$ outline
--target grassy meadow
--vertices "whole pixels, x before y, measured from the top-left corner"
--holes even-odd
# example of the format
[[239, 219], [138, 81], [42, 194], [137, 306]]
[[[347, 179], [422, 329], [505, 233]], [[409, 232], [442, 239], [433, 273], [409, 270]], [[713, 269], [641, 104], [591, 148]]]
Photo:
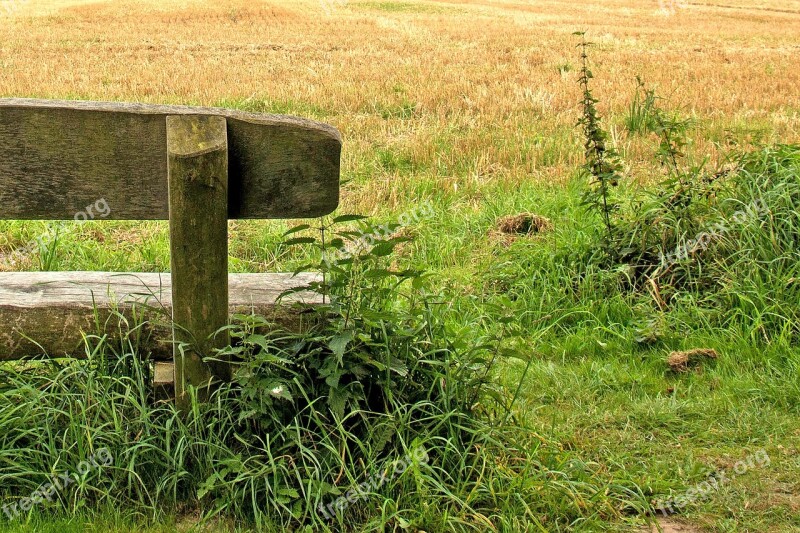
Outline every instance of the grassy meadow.
[[[659, 1], [655, 0], [386, 0], [137, 1], [17, 0], [0, 13], [0, 97], [127, 101], [236, 108], [256, 112], [299, 115], [337, 126], [344, 140], [340, 214], [368, 214], [375, 223], [393, 223], [423, 205], [427, 214], [399, 230], [414, 240], [398, 245], [392, 264], [429, 272], [432, 293], [448, 311], [441, 331], [468, 340], [516, 332], [500, 345], [523, 356], [493, 367], [493, 377], [515, 394], [514, 411], [531, 466], [487, 480], [485, 499], [502, 492], [506, 499], [495, 511], [450, 522], [438, 508], [396, 496], [404, 518], [365, 519], [357, 526], [376, 531], [650, 531], [800, 531], [800, 259], [798, 175], [800, 168], [800, 1], [792, 0]], [[733, 230], [691, 281], [663, 295], [664, 286], [624, 287], [619, 270], [599, 268], [591, 259], [602, 223], [580, 203], [587, 184], [581, 128], [581, 60], [576, 31], [587, 32], [593, 91], [606, 130], [621, 157], [625, 205], [635, 205], [638, 192], [659, 187], [667, 172], [656, 156], [659, 135], [631, 127], [638, 77], [660, 97], [659, 104], [686, 119], [685, 165], [727, 169], [739, 154], [750, 154], [705, 221], [767, 194], [772, 214]], [[31, 247], [53, 224], [0, 220], [0, 270], [169, 271], [167, 223], [100, 221], [59, 226], [57, 239]], [[157, 516], [110, 507], [96, 511], [73, 505], [71, 516], [32, 515], [27, 521], [9, 522], [0, 514], [0, 531], [188, 531], [204, 509], [190, 506]], [[234, 272], [292, 271], [315, 257], [312, 250], [282, 244], [284, 231], [301, 221], [230, 222], [230, 266]], [[729, 474], [710, 495], [694, 498], [667, 519], [646, 506], [682, 495], [710, 477]], [[502, 217], [529, 212], [546, 218], [551, 224], [532, 235], [510, 235], [497, 228]], [[717, 356], [686, 372], [673, 372], [666, 360], [672, 351], [712, 348]], [[16, 462], [12, 448], [0, 455], [0, 480]], [[210, 530], [247, 530], [242, 523], [220, 518]], [[52, 437], [33, 431], [18, 444]], [[2, 431], [16, 422], [0, 413]]]

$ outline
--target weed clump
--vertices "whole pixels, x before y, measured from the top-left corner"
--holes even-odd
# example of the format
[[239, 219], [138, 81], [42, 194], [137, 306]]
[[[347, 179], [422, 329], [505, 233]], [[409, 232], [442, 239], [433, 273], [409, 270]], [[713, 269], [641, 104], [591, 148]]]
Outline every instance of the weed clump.
[[588, 67], [588, 44], [580, 33], [583, 70], [579, 81], [582, 91], [582, 128], [587, 152], [583, 173], [589, 177], [583, 204], [599, 223], [587, 250], [566, 250], [563, 257], [575, 268], [576, 289], [591, 280], [594, 287], [611, 293], [648, 294], [658, 310], [662, 312], [688, 298], [704, 307], [730, 310], [717, 316], [722, 320], [759, 316], [761, 335], [768, 339], [771, 334], [795, 336], [798, 332], [796, 307], [790, 304], [797, 288], [788, 282], [800, 257], [800, 193], [796, 177], [800, 169], [800, 146], [780, 146], [726, 153], [716, 168], [709, 168], [706, 160], [695, 164], [688, 153], [687, 132], [693, 122], [661, 108], [660, 98], [637, 77], [637, 92], [625, 124], [630, 134], [650, 134], [658, 141], [653, 157], [666, 176], [654, 186], [618, 188], [619, 183], [633, 183], [623, 179], [619, 158], [603, 128], [589, 84], [593, 76]]

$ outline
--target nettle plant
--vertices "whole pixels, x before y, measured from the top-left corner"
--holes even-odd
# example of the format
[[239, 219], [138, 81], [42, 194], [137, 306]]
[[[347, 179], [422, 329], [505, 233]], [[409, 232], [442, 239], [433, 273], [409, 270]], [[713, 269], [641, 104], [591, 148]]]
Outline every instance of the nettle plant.
[[589, 182], [582, 203], [589, 211], [598, 214], [603, 228], [600, 244], [603, 253], [593, 261], [603, 268], [624, 272], [625, 284], [634, 289], [660, 282], [679, 287], [697, 280], [676, 264], [665, 265], [664, 258], [708, 224], [722, 186], [721, 179], [736, 170], [730, 166], [725, 170], [708, 171], [706, 159], [695, 165], [687, 154], [688, 132], [693, 122], [665, 110], [659, 104], [661, 99], [637, 76], [637, 89], [625, 121], [626, 128], [631, 135], [653, 135], [657, 142], [653, 158], [663, 170], [664, 176], [655, 186], [639, 191], [621, 190], [620, 184], [630, 182], [624, 178], [622, 161], [603, 126], [590, 85], [593, 74], [589, 67], [588, 50], [592, 43], [587, 42], [583, 32], [576, 32], [580, 37], [582, 68], [578, 81], [582, 91], [580, 124], [584, 138], [585, 162], [582, 169]]
[[[309, 246], [316, 251], [317, 261], [299, 266], [296, 270], [321, 272], [321, 280], [287, 291], [285, 295], [310, 290], [324, 295], [324, 304], [316, 309], [319, 319], [299, 345], [294, 342], [292, 360], [312, 373], [315, 397], [326, 398], [328, 408], [335, 417], [342, 418], [346, 410], [361, 409], [385, 411], [390, 398], [395, 397], [401, 401], [412, 400], [411, 390], [405, 391], [414, 362], [407, 358], [415, 351], [404, 343], [413, 342], [416, 330], [403, 330], [403, 325], [416, 319], [415, 311], [420, 298], [425, 298], [421, 290], [422, 273], [414, 270], [393, 270], [388, 259], [398, 245], [410, 239], [391, 235], [399, 224], [377, 227], [364, 223], [365, 217], [358, 215], [342, 215], [318, 227], [319, 237], [293, 237], [285, 241], [286, 246]], [[288, 230], [286, 237], [311, 229], [307, 224]], [[282, 381], [287, 393], [294, 388], [294, 383]], [[356, 230], [349, 226], [351, 222], [362, 223]], [[409, 285], [410, 291], [402, 291], [403, 285]]]
[[589, 179], [589, 185], [584, 194], [582, 204], [601, 215], [605, 230], [603, 242], [604, 253], [609, 261], [616, 261], [618, 257], [617, 243], [618, 239], [618, 231], [616, 225], [616, 214], [620, 207], [612, 193], [612, 189], [620, 185], [622, 167], [617, 153], [609, 141], [608, 135], [602, 127], [596, 106], [597, 100], [593, 95], [590, 88], [590, 80], [594, 76], [588, 65], [588, 49], [591, 43], [587, 42], [584, 32], [575, 32], [582, 38], [579, 46], [581, 53], [581, 68], [578, 80], [582, 91], [582, 116], [578, 123], [583, 130], [585, 162], [582, 170]]

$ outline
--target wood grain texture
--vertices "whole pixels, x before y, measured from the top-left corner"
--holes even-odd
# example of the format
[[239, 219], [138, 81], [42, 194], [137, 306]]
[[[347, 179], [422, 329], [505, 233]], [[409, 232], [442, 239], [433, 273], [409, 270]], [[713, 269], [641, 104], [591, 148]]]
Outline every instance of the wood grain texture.
[[229, 153], [229, 191], [228, 217], [234, 219], [291, 218], [317, 217], [331, 212], [338, 206], [341, 139], [336, 129], [328, 125], [293, 117], [258, 114], [222, 109], [118, 103], [80, 102], [0, 98], [0, 219], [68, 220], [98, 200], [105, 199], [111, 211], [107, 219], [128, 220], [168, 219], [166, 117], [172, 115], [212, 115], [225, 117], [227, 122]]
[[[10, 360], [43, 355], [54, 357], [86, 357], [83, 335], [107, 334], [117, 340], [121, 314], [133, 327], [140, 321], [148, 321], [139, 331], [143, 348], [152, 352], [159, 359], [172, 359], [171, 329], [172, 303], [172, 283], [170, 274], [145, 273], [73, 272], [0, 272], [0, 360]], [[294, 303], [312, 306], [322, 303], [321, 295], [311, 292], [304, 292], [284, 298], [281, 306], [276, 306], [277, 297], [286, 290], [320, 280], [320, 275], [307, 273], [297, 274], [270, 273], [266, 274], [229, 274], [229, 313], [254, 313], [265, 316], [288, 328], [297, 329], [301, 327], [301, 316]]]
[[158, 402], [170, 402], [175, 400], [175, 389], [174, 385], [175, 377], [175, 368], [174, 363], [156, 362], [153, 366], [153, 397]]
[[228, 323], [228, 237], [227, 233], [228, 151], [225, 117], [205, 115], [167, 116], [169, 214], [174, 337], [175, 389], [177, 405], [183, 410], [191, 408], [190, 397], [186, 392], [189, 386], [203, 389], [202, 397], [206, 397], [210, 382], [231, 381], [231, 365], [216, 361], [206, 364], [202, 358], [215, 356], [213, 350], [228, 346], [227, 330], [223, 333], [216, 333]]

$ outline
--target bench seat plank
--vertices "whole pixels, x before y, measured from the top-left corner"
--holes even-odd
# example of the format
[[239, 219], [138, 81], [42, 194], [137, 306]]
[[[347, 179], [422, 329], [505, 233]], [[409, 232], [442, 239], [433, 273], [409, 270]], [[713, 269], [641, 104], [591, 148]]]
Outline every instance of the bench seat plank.
[[[114, 309], [131, 321], [135, 302], [151, 322], [145, 333], [161, 340], [152, 342], [151, 351], [159, 358], [172, 359], [168, 319], [171, 315], [171, 276], [167, 273], [53, 272], [0, 272], [0, 360], [11, 360], [45, 353], [51, 357], [86, 356], [81, 333], [98, 334], [97, 319], [111, 335], [117, 327], [118, 319], [114, 318]], [[297, 327], [299, 319], [297, 312], [288, 308], [295, 302], [310, 305], [322, 304], [321, 295], [311, 292], [301, 292], [283, 299], [280, 309], [276, 309], [276, 299], [285, 290], [320, 280], [319, 274], [301, 273], [295, 276], [287, 273], [268, 273], [264, 274], [229, 274], [229, 313], [256, 313], [275, 320], [288, 327]], [[26, 338], [34, 339], [40, 347]]]
[[331, 213], [338, 206], [341, 138], [337, 130], [325, 124], [293, 117], [250, 113], [226, 109], [138, 104], [0, 98], [0, 219], [68, 220], [102, 198], [111, 210], [107, 219], [128, 220], [167, 220], [168, 214], [166, 117], [173, 115], [216, 115], [226, 117], [229, 149], [229, 186], [228, 215], [232, 219], [312, 218]]

